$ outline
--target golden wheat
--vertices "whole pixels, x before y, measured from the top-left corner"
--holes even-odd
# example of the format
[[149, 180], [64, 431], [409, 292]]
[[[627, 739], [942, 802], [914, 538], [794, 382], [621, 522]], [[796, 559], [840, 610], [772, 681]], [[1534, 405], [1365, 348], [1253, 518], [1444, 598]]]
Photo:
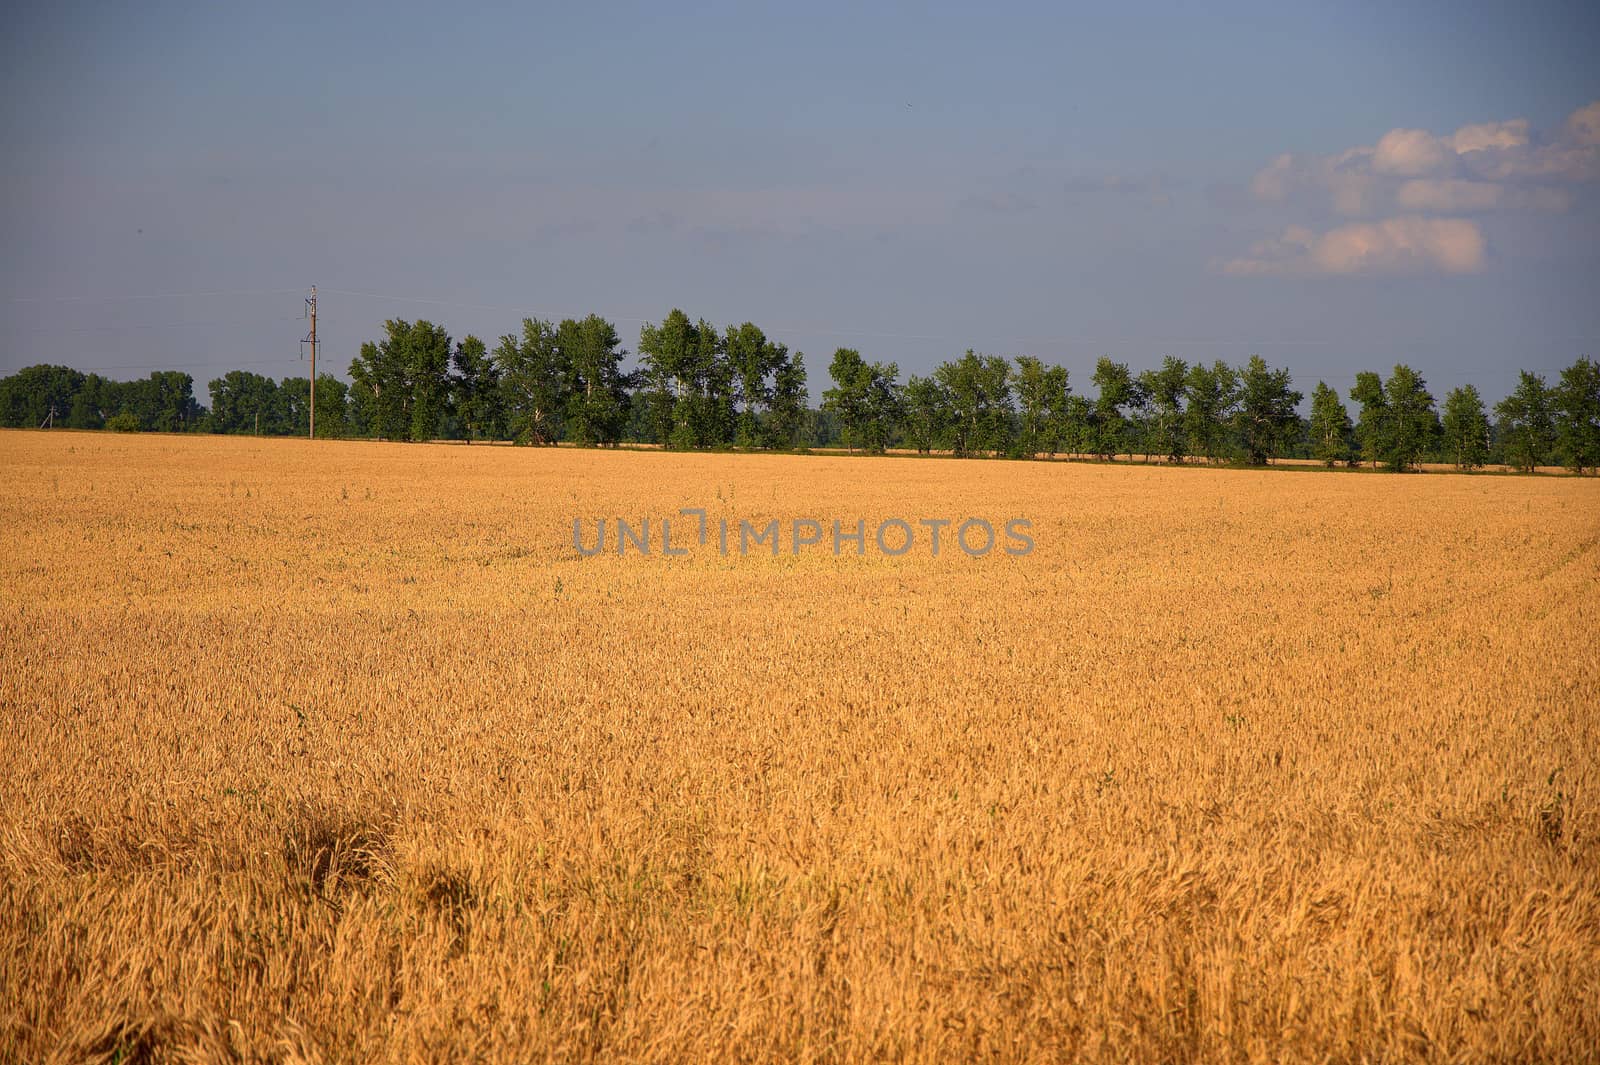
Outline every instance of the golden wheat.
[[[0, 708], [0, 1061], [326, 1061], [1585, 1060], [1600, 1046], [1600, 713], [1600, 481], [1224, 470], [1048, 463], [680, 454], [15, 432], [0, 434]], [[727, 519], [1031, 518], [1031, 555], [765, 553], [578, 557], [571, 521], [673, 517], [685, 506]]]

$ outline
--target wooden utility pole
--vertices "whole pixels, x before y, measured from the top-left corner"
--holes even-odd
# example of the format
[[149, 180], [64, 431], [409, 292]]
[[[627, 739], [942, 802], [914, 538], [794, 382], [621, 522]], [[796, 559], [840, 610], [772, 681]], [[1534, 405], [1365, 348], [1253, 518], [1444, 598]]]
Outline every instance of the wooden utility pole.
[[317, 291], [314, 284], [311, 288], [311, 294], [306, 300], [310, 323], [310, 329], [306, 341], [310, 346], [311, 364], [310, 377], [309, 438], [315, 439], [315, 394], [317, 374], [316, 368], [317, 354]]

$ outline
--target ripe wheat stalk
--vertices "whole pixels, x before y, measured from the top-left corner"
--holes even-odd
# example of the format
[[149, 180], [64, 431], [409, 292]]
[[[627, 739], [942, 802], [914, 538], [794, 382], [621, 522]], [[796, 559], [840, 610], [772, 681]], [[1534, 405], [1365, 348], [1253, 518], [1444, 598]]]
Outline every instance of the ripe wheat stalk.
[[[1043, 464], [668, 454], [0, 433], [0, 707], [0, 1061], [150, 1061], [1585, 1060], [1600, 1043], [1600, 820], [1593, 801], [1600, 739], [1600, 482], [1584, 479], [1414, 478]], [[695, 505], [728, 519], [1030, 517], [1038, 547], [1027, 555], [579, 556], [570, 543], [573, 518], [666, 516]]]

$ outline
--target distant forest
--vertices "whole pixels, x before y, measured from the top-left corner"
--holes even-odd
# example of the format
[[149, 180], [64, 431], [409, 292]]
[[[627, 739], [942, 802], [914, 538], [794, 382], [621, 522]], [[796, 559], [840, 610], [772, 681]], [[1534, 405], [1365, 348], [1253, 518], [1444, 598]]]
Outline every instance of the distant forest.
[[[847, 448], [871, 453], [895, 449], [1015, 458], [1071, 456], [1262, 465], [1275, 458], [1317, 459], [1330, 466], [1369, 463], [1398, 471], [1435, 461], [1468, 470], [1500, 462], [1524, 471], [1556, 463], [1583, 474], [1600, 467], [1600, 364], [1580, 357], [1553, 382], [1524, 370], [1514, 392], [1489, 409], [1474, 385], [1455, 388], [1438, 404], [1421, 376], [1408, 366], [1359, 374], [1347, 397], [1318, 381], [1305, 418], [1289, 373], [1254, 356], [1241, 365], [1188, 363], [1172, 356], [1142, 373], [1103, 357], [1089, 379], [1094, 393], [1074, 391], [1067, 369], [1026, 356], [963, 355], [902, 383], [897, 364], [867, 361], [853, 348], [835, 350], [820, 407], [809, 407], [805, 360], [749, 322], [722, 330], [675, 310], [641, 330], [636, 370], [624, 370], [626, 353], [612, 324], [596, 315], [557, 323], [530, 318], [491, 349], [475, 335], [454, 342], [443, 326], [426, 321], [388, 320], [381, 339], [365, 343], [349, 367], [350, 382], [320, 373], [315, 392], [317, 436], [409, 440], [448, 440], [611, 446], [642, 442], [679, 450]], [[166, 370], [135, 381], [118, 381], [56, 365], [35, 365], [0, 380], [0, 426], [275, 435], [308, 433], [312, 390], [306, 377], [270, 378], [237, 369], [209, 382], [209, 409], [196, 400], [190, 374]]]

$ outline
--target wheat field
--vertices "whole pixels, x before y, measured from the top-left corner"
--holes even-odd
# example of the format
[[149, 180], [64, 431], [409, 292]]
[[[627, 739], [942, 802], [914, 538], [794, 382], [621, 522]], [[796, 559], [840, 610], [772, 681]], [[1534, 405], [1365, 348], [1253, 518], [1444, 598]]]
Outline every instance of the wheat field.
[[[814, 456], [710, 455], [6, 431], [0, 435], [0, 589], [0, 1061], [1581, 1061], [1600, 1047], [1600, 480], [1561, 477], [1427, 476]], [[826, 551], [579, 556], [572, 520], [669, 518], [688, 506], [719, 520], [1031, 519], [1030, 554]]]

